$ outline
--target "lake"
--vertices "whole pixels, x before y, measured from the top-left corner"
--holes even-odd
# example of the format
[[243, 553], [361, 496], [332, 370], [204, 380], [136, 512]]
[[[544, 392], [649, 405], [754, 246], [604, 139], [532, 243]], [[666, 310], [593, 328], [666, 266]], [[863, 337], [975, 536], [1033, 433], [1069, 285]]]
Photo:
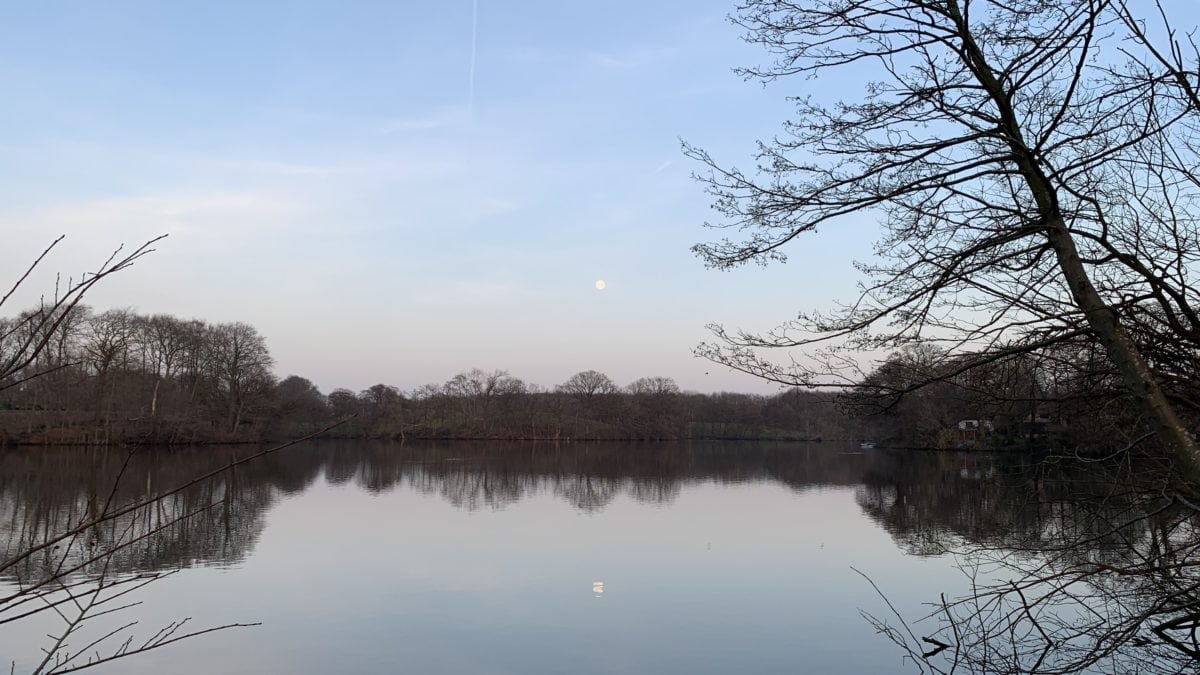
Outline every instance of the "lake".
[[[948, 549], [1024, 550], [1064, 513], [1034, 465], [1018, 458], [970, 453], [863, 451], [856, 445], [778, 443], [615, 444], [381, 443], [327, 441], [287, 448], [90, 531], [67, 550], [44, 551], [3, 572], [0, 590], [6, 598], [54, 569], [81, 566], [69, 580], [136, 580], [148, 573], [174, 571], [121, 598], [141, 604], [89, 620], [69, 641], [75, 649], [130, 621], [135, 647], [175, 620], [189, 619], [183, 632], [231, 623], [259, 623], [191, 638], [99, 667], [97, 673], [796, 673], [917, 673], [901, 648], [879, 633], [863, 613], [900, 625], [874, 585], [906, 620], [920, 619], [938, 600], [967, 592], [971, 555], [951, 555]], [[244, 447], [138, 450], [128, 461], [125, 449], [35, 448], [0, 451], [0, 531], [7, 558], [111, 502], [122, 505], [183, 483], [254, 449]], [[65, 620], [46, 611], [0, 625], [0, 656], [19, 673], [33, 672]], [[112, 555], [87, 564], [87, 552], [132, 541]], [[912, 625], [917, 639], [939, 629], [932, 619]], [[122, 637], [97, 649], [102, 656], [119, 648]]]

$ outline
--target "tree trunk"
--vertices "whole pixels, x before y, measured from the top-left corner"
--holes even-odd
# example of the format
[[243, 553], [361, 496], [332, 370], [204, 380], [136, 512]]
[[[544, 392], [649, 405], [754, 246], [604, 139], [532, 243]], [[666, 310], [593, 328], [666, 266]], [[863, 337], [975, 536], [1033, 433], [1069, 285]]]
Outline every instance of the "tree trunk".
[[232, 433], [236, 433], [241, 421], [244, 405], [239, 396], [233, 403], [230, 412], [231, 423], [230, 432]]
[[955, 0], [948, 3], [963, 42], [964, 56], [975, 76], [997, 107], [1001, 120], [1002, 132], [1006, 137], [1023, 179], [1036, 202], [1041, 220], [1039, 224], [1055, 253], [1059, 268], [1077, 306], [1083, 313], [1090, 329], [1103, 346], [1125, 384], [1153, 425], [1161, 442], [1173, 449], [1179, 459], [1193, 474], [1200, 475], [1200, 448], [1172, 407], [1139, 351], [1120, 322], [1115, 311], [1106, 303], [1094, 286], [1080, 257], [1076, 243], [1062, 215], [1056, 191], [1023, 138], [1022, 128], [1011, 100], [974, 38]]
[[156, 417], [157, 407], [157, 400], [161, 382], [161, 377], [156, 378], [152, 393], [152, 396], [150, 406], [150, 417]]
[[1150, 418], [1161, 441], [1175, 449], [1183, 462], [1194, 472], [1200, 475], [1200, 448], [1177, 414], [1140, 353], [1119, 321], [1115, 312], [1102, 299], [1092, 283], [1080, 259], [1074, 240], [1059, 217], [1050, 224], [1048, 237], [1057, 257], [1059, 265], [1077, 304], [1085, 314], [1088, 324], [1101, 343], [1120, 374], [1124, 383], [1140, 403], [1145, 414]]

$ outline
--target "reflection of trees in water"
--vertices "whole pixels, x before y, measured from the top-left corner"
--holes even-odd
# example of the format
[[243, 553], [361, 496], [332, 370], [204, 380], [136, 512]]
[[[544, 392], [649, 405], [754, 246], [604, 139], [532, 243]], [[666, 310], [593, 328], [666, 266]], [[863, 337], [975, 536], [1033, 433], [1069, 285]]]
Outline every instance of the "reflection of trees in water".
[[[272, 488], [252, 474], [262, 470], [258, 468], [231, 472], [83, 531], [76, 540], [42, 550], [6, 572], [7, 577], [30, 581], [53, 574], [57, 570], [78, 568], [85, 575], [105, 566], [108, 575], [217, 561], [230, 564], [243, 558], [262, 530], [261, 513], [273, 502]], [[0, 454], [0, 560], [7, 560], [95, 517], [103, 511], [145, 499], [226, 463], [229, 455], [189, 451], [136, 455], [116, 482], [127, 453], [120, 450], [40, 449]], [[96, 560], [97, 552], [114, 551]]]
[[506, 466], [497, 466], [489, 462], [475, 463], [454, 458], [442, 464], [417, 464], [412, 466], [406, 476], [406, 484], [424, 494], [437, 494], [456, 507], [473, 510], [483, 507], [498, 508], [520, 500], [530, 492], [535, 480], [526, 475], [512, 472]]
[[623, 490], [622, 481], [586, 475], [577, 475], [554, 481], [555, 494], [562, 496], [578, 509], [590, 513], [601, 511]]
[[641, 444], [601, 443], [560, 446], [481, 443], [413, 448], [402, 455], [387, 453], [387, 461], [404, 463], [404, 472], [373, 469], [393, 480], [386, 485], [367, 484], [376, 489], [386, 489], [402, 481], [420, 492], [442, 495], [447, 501], [463, 508], [500, 508], [532, 495], [551, 494], [562, 498], [584, 512], [598, 512], [622, 495], [644, 503], [667, 504], [681, 493], [683, 485], [705, 481], [723, 483], [775, 480], [801, 490], [819, 484], [851, 485], [860, 476], [867, 457], [840, 454], [836, 447], [746, 443], [706, 444]]
[[[671, 503], [687, 484], [774, 481], [800, 491], [816, 485], [854, 486], [857, 504], [911, 554], [924, 555], [956, 552], [964, 566], [981, 572], [973, 592], [941, 608], [941, 629], [931, 637], [951, 647], [922, 661], [922, 650], [931, 646], [891, 625], [885, 630], [934, 672], [1032, 672], [1091, 668], [1121, 672], [1179, 672], [1200, 652], [1190, 630], [1200, 623], [1200, 523], [1195, 509], [1152, 476], [1075, 463], [1034, 463], [1014, 457], [956, 453], [846, 453], [831, 445], [763, 444], [576, 444], [560, 446], [477, 443], [408, 445], [328, 442], [300, 446], [256, 461], [85, 532], [77, 547], [68, 547], [68, 570], [78, 561], [85, 577], [105, 563], [108, 576], [207, 563], [231, 564], [246, 557], [263, 528], [263, 516], [280, 496], [300, 492], [319, 479], [376, 492], [404, 488], [439, 497], [463, 509], [499, 509], [531, 496], [553, 496], [591, 514], [624, 497], [651, 504]], [[126, 455], [122, 450], [39, 449], [0, 452], [0, 542], [4, 558], [44, 541], [102, 511], [111, 491], [113, 505], [132, 503], [174, 487], [252, 451], [248, 448], [207, 448], [135, 453], [114, 492], [112, 486]], [[62, 561], [61, 551], [50, 549], [4, 573], [27, 584], [50, 575]], [[91, 552], [111, 548], [117, 552], [86, 565]], [[1004, 577], [1005, 584], [988, 584], [983, 572]]]
[[[146, 632], [137, 631], [138, 622], [116, 617], [141, 603], [128, 595], [182, 567], [199, 562], [239, 560], [250, 550], [262, 527], [261, 515], [272, 502], [276, 488], [284, 492], [306, 482], [290, 465], [280, 470], [266, 455], [274, 450], [246, 453], [244, 449], [165, 452], [105, 449], [89, 451], [40, 448], [36, 451], [0, 453], [0, 519], [0, 555], [0, 594], [0, 626], [50, 616], [53, 624], [33, 672], [69, 672], [121, 659], [204, 634], [252, 624], [234, 623], [192, 630], [185, 617]], [[258, 479], [264, 470], [275, 479], [275, 486]]]
[[[333, 484], [354, 484], [374, 493], [404, 487], [439, 496], [457, 507], [498, 509], [533, 495], [555, 495], [585, 512], [598, 512], [623, 495], [644, 503], [664, 504], [678, 497], [684, 483], [776, 480], [800, 490], [816, 484], [850, 485], [857, 481], [869, 457], [839, 454], [836, 447], [758, 444], [577, 444], [561, 446], [484, 443], [401, 445], [380, 443], [328, 442], [304, 445], [260, 459], [87, 531], [69, 551], [66, 569], [88, 560], [94, 551], [117, 549], [103, 560], [109, 575], [209, 563], [232, 564], [244, 559], [263, 529], [263, 516], [280, 495], [299, 493], [321, 477]], [[249, 447], [208, 447], [128, 453], [120, 449], [40, 448], [0, 452], [0, 560], [8, 558], [68, 530], [103, 510], [108, 500], [115, 507], [149, 498], [252, 452]], [[61, 550], [47, 549], [5, 573], [7, 578], [33, 579], [54, 571], [62, 562]], [[94, 572], [85, 564], [79, 572]]]
[[943, 553], [967, 542], [986, 542], [1001, 545], [1024, 546], [1029, 543], [1012, 539], [1037, 531], [1043, 516], [1041, 503], [1022, 492], [1029, 467], [1015, 464], [1002, 470], [990, 456], [958, 453], [897, 453], [883, 452], [856, 488], [856, 500], [866, 514], [885, 528], [903, 549], [913, 554], [926, 555]]
[[1200, 654], [1200, 514], [1187, 498], [1174, 493], [1165, 477], [1148, 469], [1066, 462], [1025, 463], [1004, 457], [946, 454], [921, 457], [894, 455], [874, 465], [856, 490], [857, 501], [868, 515], [883, 525], [903, 548], [916, 555], [952, 552], [972, 578], [972, 592], [948, 601], [935, 614], [942, 623], [931, 639], [948, 646], [926, 657], [935, 642], [923, 641], [900, 624], [880, 622], [879, 626], [933, 672], [1193, 672]]

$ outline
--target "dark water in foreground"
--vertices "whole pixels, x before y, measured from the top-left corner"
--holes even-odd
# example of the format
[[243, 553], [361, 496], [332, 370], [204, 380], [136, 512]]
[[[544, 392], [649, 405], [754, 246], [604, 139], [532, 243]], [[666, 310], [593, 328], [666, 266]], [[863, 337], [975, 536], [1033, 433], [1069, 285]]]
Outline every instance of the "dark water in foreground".
[[[71, 578], [119, 577], [159, 570], [181, 570], [130, 595], [142, 604], [95, 620], [74, 640], [77, 645], [135, 619], [131, 632], [143, 639], [175, 619], [197, 629], [238, 621], [263, 625], [209, 634], [96, 669], [108, 673], [887, 673], [913, 671], [898, 647], [877, 633], [859, 611], [887, 617], [891, 612], [856, 568], [871, 578], [902, 614], [916, 619], [941, 595], [961, 595], [968, 583], [949, 547], [1028, 547], [1064, 518], [1033, 469], [1012, 458], [957, 453], [899, 454], [831, 444], [740, 444], [410, 445], [319, 443], [289, 449], [183, 493], [156, 508], [91, 534], [97, 545], [138, 538], [101, 567], [95, 562]], [[0, 452], [0, 543], [9, 555], [42, 533], [59, 529], [106, 495], [126, 452], [39, 448]], [[246, 447], [142, 452], [124, 473], [115, 504], [164, 489], [219, 465]], [[63, 620], [46, 611], [34, 618], [0, 625], [0, 661], [31, 673]], [[44, 555], [0, 577], [5, 596], [55, 563]], [[176, 516], [210, 505], [202, 514], [170, 524]]]

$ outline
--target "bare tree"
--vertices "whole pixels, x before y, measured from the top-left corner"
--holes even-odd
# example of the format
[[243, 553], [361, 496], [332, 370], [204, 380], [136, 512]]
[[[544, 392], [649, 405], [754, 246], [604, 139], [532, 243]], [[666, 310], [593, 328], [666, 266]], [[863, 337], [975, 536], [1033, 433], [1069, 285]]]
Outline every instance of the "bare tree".
[[582, 398], [589, 398], [603, 394], [609, 394], [617, 392], [618, 388], [607, 375], [594, 370], [587, 370], [576, 373], [559, 387], [561, 391]]
[[490, 435], [493, 431], [491, 424], [501, 398], [526, 393], [526, 384], [505, 370], [495, 370], [488, 372], [475, 367], [456, 375], [445, 383], [442, 389], [442, 393], [457, 400], [462, 413], [476, 430], [468, 435]]
[[476, 368], [458, 374], [449, 380], [444, 386], [444, 390], [448, 395], [468, 397], [487, 397], [505, 394], [522, 393], [527, 386], [519, 379], [512, 376], [507, 370], [495, 370], [488, 372]]
[[672, 378], [659, 376], [640, 378], [631, 383], [628, 387], [629, 392], [636, 395], [655, 395], [678, 394], [680, 391], [678, 386]]
[[219, 379], [227, 403], [229, 431], [236, 431], [248, 406], [256, 396], [265, 395], [274, 385], [271, 369], [273, 362], [263, 338], [252, 325], [236, 322], [216, 325], [211, 331], [212, 359], [213, 368]]
[[159, 395], [163, 381], [171, 381], [182, 368], [188, 351], [187, 333], [185, 323], [169, 315], [158, 314], [141, 319], [139, 323], [142, 347], [150, 369], [154, 376], [154, 382], [150, 400], [150, 416], [155, 417], [158, 412]]
[[95, 376], [94, 409], [98, 414], [108, 413], [113, 396], [114, 380], [114, 370], [126, 370], [128, 356], [136, 330], [135, 314], [130, 310], [113, 309], [88, 318], [81, 351], [87, 368]]
[[[0, 337], [0, 390], [11, 388], [69, 365], [65, 363], [39, 364], [39, 359], [54, 351], [48, 352], [63, 325], [72, 321], [86, 294], [98, 282], [110, 275], [128, 268], [145, 255], [154, 251], [153, 245], [167, 236], [163, 235], [146, 242], [127, 254], [120, 246], [93, 272], [84, 273], [78, 280], [70, 279], [58, 285], [51, 297], [43, 296], [36, 308], [20, 315], [16, 320], [3, 326], [4, 333]], [[0, 309], [8, 302], [66, 235], [62, 235], [53, 241], [33, 262], [0, 299]]]
[[1189, 467], [1200, 470], [1200, 451], [1172, 396], [1177, 372], [1157, 363], [1148, 334], [1188, 345], [1195, 362], [1200, 339], [1191, 274], [1199, 229], [1189, 206], [1199, 197], [1195, 144], [1174, 142], [1187, 136], [1198, 110], [1189, 89], [1197, 68], [1176, 49], [1162, 60], [1129, 28], [1139, 26], [1123, 3], [1101, 0], [984, 2], [980, 0], [744, 0], [732, 19], [775, 57], [772, 64], [740, 72], [767, 82], [794, 77], [870, 77], [859, 100], [824, 103], [797, 96], [796, 115], [778, 139], [760, 145], [757, 172], [727, 168], [693, 145], [684, 151], [709, 169], [703, 177], [724, 219], [714, 226], [738, 231], [736, 238], [696, 245], [696, 254], [716, 269], [784, 259], [783, 249], [803, 234], [869, 215], [884, 224], [873, 260], [858, 265], [868, 278], [859, 297], [830, 314], [805, 314], [764, 335], [714, 329], [718, 342], [697, 349], [702, 356], [755, 375], [788, 384], [821, 385], [829, 373], [821, 367], [774, 363], [762, 348], [893, 349], [913, 341], [934, 341], [960, 358], [958, 372], [1081, 338], [1095, 342], [1151, 430]]

